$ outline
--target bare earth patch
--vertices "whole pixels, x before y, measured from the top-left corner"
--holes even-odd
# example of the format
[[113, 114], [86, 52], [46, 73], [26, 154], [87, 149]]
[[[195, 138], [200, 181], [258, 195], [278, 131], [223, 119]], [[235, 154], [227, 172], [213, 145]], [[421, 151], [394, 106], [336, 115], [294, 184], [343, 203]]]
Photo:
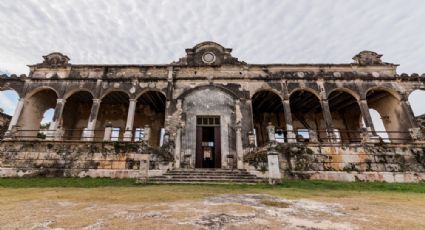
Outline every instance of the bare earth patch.
[[[268, 194], [256, 192], [254, 188], [241, 191], [221, 191], [213, 187], [209, 190], [209, 186], [189, 186], [163, 187], [159, 186], [140, 188], [96, 188], [88, 189], [66, 188], [36, 189], [0, 189], [0, 229], [389, 229], [425, 229], [425, 204], [425, 196], [420, 194], [365, 192], [345, 192], [313, 193], [301, 190], [273, 190]], [[169, 192], [174, 190], [175, 194]]]

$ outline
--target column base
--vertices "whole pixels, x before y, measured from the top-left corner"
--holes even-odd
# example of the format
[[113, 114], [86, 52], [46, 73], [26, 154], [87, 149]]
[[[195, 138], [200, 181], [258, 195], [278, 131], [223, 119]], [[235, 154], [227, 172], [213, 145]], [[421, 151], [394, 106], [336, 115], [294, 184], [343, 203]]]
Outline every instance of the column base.
[[126, 130], [128, 131], [125, 131], [123, 139], [123, 141], [132, 141], [132, 131]]

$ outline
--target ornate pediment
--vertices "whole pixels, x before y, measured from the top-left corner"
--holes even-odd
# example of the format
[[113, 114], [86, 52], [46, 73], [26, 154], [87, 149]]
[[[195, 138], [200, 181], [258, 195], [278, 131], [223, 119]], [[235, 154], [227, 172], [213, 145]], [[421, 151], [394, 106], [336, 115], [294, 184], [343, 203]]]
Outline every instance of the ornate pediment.
[[187, 65], [194, 66], [218, 66], [224, 64], [245, 64], [245, 62], [238, 61], [238, 59], [231, 56], [232, 49], [223, 47], [223, 46], [217, 43], [209, 41], [205, 41], [196, 45], [192, 48], [186, 49], [186, 57], [180, 58], [178, 62], [173, 62], [173, 64]]
[[378, 65], [383, 64], [383, 63], [381, 59], [382, 55], [372, 51], [363, 51], [353, 57], [353, 59], [357, 64], [362, 65]]
[[54, 52], [47, 55], [43, 56], [44, 61], [41, 63], [43, 66], [56, 67], [64, 67], [69, 65], [68, 61], [69, 63], [70, 58], [63, 54], [59, 52]]

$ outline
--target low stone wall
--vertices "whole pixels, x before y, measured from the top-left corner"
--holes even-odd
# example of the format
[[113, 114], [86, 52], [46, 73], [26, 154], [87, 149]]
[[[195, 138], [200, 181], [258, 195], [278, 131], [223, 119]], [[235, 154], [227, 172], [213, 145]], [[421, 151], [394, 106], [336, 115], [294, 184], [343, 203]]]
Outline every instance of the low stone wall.
[[[42, 176], [92, 177], [131, 178], [139, 177], [140, 172], [139, 169], [143, 154], [138, 153], [138, 145], [133, 143], [123, 142], [71, 142], [27, 141], [4, 141], [0, 143], [0, 177], [19, 177]], [[150, 170], [148, 174], [157, 175], [162, 174], [169, 166], [168, 162], [167, 164], [157, 170]]]
[[296, 178], [306, 178], [314, 180], [324, 180], [341, 181], [352, 182], [357, 181], [378, 182], [384, 182], [395, 183], [393, 182], [402, 183], [410, 183], [425, 182], [425, 173], [421, 172], [350, 172], [328, 171], [304, 171], [302, 172], [294, 171], [293, 174]]
[[340, 146], [331, 146], [307, 145], [303, 147], [294, 146], [286, 149], [292, 149], [292, 151], [282, 152], [280, 156], [280, 166], [282, 174], [287, 178], [347, 181], [375, 181], [398, 182], [425, 182], [425, 145], [421, 144], [411, 144], [407, 145], [397, 144], [382, 143], [362, 145], [363, 144]]

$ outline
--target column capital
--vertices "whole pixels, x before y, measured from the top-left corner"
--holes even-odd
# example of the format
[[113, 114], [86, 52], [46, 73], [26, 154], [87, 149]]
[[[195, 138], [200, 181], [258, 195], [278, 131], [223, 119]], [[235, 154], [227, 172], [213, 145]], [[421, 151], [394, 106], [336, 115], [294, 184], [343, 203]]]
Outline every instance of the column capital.
[[102, 100], [97, 98], [92, 99], [93, 101], [93, 103], [101, 103]]
[[131, 102], [134, 102], [138, 100], [136, 99], [132, 98], [128, 100]]
[[66, 99], [62, 98], [58, 98], [57, 101], [57, 103], [66, 103]]

